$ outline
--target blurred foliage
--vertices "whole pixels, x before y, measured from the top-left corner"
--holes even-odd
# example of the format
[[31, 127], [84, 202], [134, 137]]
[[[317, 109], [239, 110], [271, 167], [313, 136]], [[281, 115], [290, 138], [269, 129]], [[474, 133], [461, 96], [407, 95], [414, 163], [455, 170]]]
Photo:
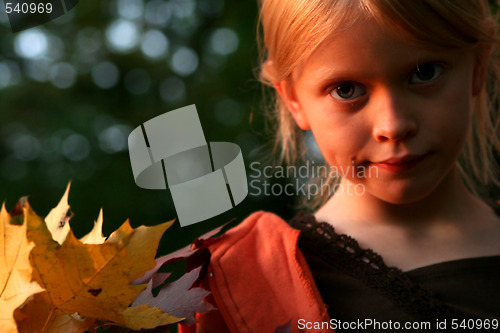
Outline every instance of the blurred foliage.
[[[260, 107], [261, 89], [253, 72], [258, 63], [255, 36], [257, 17], [257, 1], [199, 0], [128, 0], [88, 1], [82, 0], [73, 10], [52, 22], [17, 33], [12, 33], [3, 7], [0, 13], [0, 197], [10, 209], [19, 197], [29, 195], [33, 207], [41, 215], [45, 215], [58, 202], [68, 182], [73, 181], [69, 201], [75, 215], [71, 221], [72, 228], [79, 237], [91, 229], [101, 206], [104, 210], [104, 234], [108, 234], [129, 217], [133, 226], [157, 224], [177, 217], [169, 191], [144, 190], [135, 185], [130, 165], [126, 140], [131, 130], [153, 117], [185, 105], [196, 104], [207, 141], [231, 141], [241, 146], [246, 164], [263, 157], [262, 148], [268, 139], [263, 135], [264, 117]], [[182, 229], [176, 224], [163, 240], [159, 251], [164, 253], [187, 243], [202, 233], [235, 217], [238, 221], [259, 208], [274, 211], [288, 218], [288, 202], [278, 198], [262, 200], [249, 195], [238, 207], [215, 218]]]

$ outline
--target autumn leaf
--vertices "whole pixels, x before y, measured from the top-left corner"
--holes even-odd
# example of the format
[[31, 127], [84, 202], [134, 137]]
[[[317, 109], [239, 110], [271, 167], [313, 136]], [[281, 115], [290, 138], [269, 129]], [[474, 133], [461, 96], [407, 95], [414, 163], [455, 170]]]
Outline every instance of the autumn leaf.
[[93, 327], [96, 320], [91, 318], [82, 318], [76, 313], [68, 315], [69, 314], [51, 315], [52, 310], [51, 306], [41, 293], [35, 295], [27, 304], [16, 310], [14, 314], [18, 327], [18, 332], [23, 333], [43, 332], [52, 333], [64, 333], [83, 332], [88, 330]]
[[[134, 281], [133, 283], [137, 284], [148, 283], [147, 287], [133, 302], [133, 306], [147, 305], [158, 308], [165, 312], [178, 317], [184, 317], [182, 324], [187, 325], [191, 325], [196, 322], [195, 315], [198, 313], [205, 313], [215, 309], [213, 305], [205, 301], [210, 292], [202, 288], [196, 286], [206, 272], [207, 266], [210, 260], [210, 254], [206, 246], [217, 240], [213, 236], [219, 233], [227, 224], [225, 224], [195, 239], [192, 245], [189, 245], [174, 252], [156, 259], [156, 266]], [[153, 296], [152, 289], [162, 285], [170, 275], [169, 273], [159, 272], [160, 268], [169, 263], [180, 261], [185, 259], [187, 262], [185, 274], [177, 280], [162, 287], [157, 296]]]
[[196, 313], [205, 313], [216, 308], [204, 300], [211, 293], [203, 288], [196, 287], [192, 287], [198, 279], [202, 268], [201, 266], [192, 270], [181, 277], [177, 280], [163, 287], [156, 297], [152, 294], [153, 284], [153, 279], [150, 280], [147, 287], [136, 299], [132, 305], [135, 306], [146, 304], [152, 307], [156, 307], [169, 314], [179, 317], [186, 318], [184, 323], [188, 325], [196, 322], [195, 317]]
[[93, 229], [86, 235], [80, 239], [82, 243], [87, 244], [102, 244], [107, 239], [103, 236], [102, 232], [103, 218], [103, 210], [101, 209], [97, 220], [94, 225]]
[[44, 290], [37, 283], [32, 280], [32, 268], [29, 260], [30, 252], [34, 245], [28, 242], [26, 235], [26, 224], [18, 225], [14, 224], [10, 215], [6, 210], [3, 204], [0, 213], [0, 324], [2, 328], [2, 332], [17, 332], [16, 323], [13, 316], [14, 310], [24, 303], [29, 297]]
[[185, 318], [178, 318], [164, 312], [157, 307], [151, 307], [148, 305], [140, 305], [138, 306], [133, 306], [126, 309], [122, 312], [123, 320], [123, 326], [135, 330], [156, 328], [157, 327], [175, 323], [179, 322]]
[[[206, 271], [210, 256], [207, 245], [214, 241], [212, 237], [220, 228], [196, 239], [193, 245], [158, 259], [154, 259], [160, 238], [173, 221], [152, 227], [143, 226], [133, 229], [127, 221], [106, 239], [102, 234], [103, 214], [101, 210], [92, 230], [84, 237], [77, 239], [71, 231], [68, 198], [69, 184], [65, 194], [57, 206], [43, 219], [32, 210], [26, 198], [21, 198], [10, 215], [3, 207], [0, 216], [0, 252], [1, 269], [0, 276], [0, 320], [3, 332], [81, 333], [89, 330], [95, 332], [96, 328], [116, 325], [133, 330], [152, 329], [178, 322], [195, 323], [195, 314], [209, 311], [215, 308], [204, 300], [210, 292], [197, 286]], [[164, 284], [170, 273], [158, 271], [165, 263], [187, 259], [187, 273], [173, 283]], [[152, 289], [158, 286], [160, 290], [157, 296], [152, 295]]]
[[63, 196], [57, 206], [51, 210], [45, 219], [47, 227], [51, 234], [53, 239], [60, 244], [62, 244], [70, 231], [69, 221], [71, 217], [68, 214], [70, 207], [68, 203], [68, 199], [70, 187], [71, 183], [69, 183]]
[[[49, 317], [44, 319], [49, 322], [59, 319], [61, 315], [70, 315], [77, 313], [79, 317], [124, 325], [132, 321], [134, 311], [127, 308], [143, 289], [146, 285], [135, 285], [130, 283], [156, 265], [154, 258], [160, 238], [173, 221], [152, 227], [139, 227], [133, 230], [127, 221], [106, 240], [101, 244], [85, 244], [76, 238], [70, 229], [61, 245], [56, 241], [43, 220], [27, 204], [24, 210], [24, 222], [27, 226], [27, 237], [36, 244], [31, 253], [31, 260], [37, 282], [47, 290], [42, 295], [50, 310]], [[183, 319], [169, 316], [170, 321]]]
[[[194, 268], [207, 263], [209, 259], [204, 253], [202, 254], [199, 252], [204, 252], [209, 244], [216, 240], [216, 238], [211, 238], [220, 232], [229, 222], [208, 232], [194, 240], [193, 245], [189, 245], [185, 247], [156, 259], [156, 263], [155, 267], [148, 271], [142, 276], [133, 282], [135, 284], [139, 284], [146, 283], [155, 276], [161, 267], [162, 267], [168, 263], [176, 262], [182, 260], [188, 260], [188, 265], [187, 270], [189, 271]], [[152, 286], [154, 288], [162, 283], [156, 283]]]

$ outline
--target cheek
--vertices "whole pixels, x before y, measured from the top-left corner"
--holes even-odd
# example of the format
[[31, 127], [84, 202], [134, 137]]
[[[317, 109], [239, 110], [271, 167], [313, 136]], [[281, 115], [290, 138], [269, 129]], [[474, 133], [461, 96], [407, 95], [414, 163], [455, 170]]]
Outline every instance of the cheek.
[[314, 123], [311, 127], [313, 133], [319, 148], [328, 164], [334, 166], [348, 166], [352, 164], [352, 161], [363, 148], [365, 144], [366, 140], [367, 131], [363, 129], [363, 125], [358, 123], [355, 119], [350, 119], [339, 117], [330, 117]]
[[458, 85], [456, 83], [448, 93], [443, 96], [441, 110], [430, 119], [430, 123], [436, 127], [435, 132], [440, 135], [443, 141], [448, 143], [451, 148], [456, 146], [456, 149], [460, 149], [466, 137], [471, 124], [471, 121], [473, 113], [473, 99], [470, 87], [464, 84]]

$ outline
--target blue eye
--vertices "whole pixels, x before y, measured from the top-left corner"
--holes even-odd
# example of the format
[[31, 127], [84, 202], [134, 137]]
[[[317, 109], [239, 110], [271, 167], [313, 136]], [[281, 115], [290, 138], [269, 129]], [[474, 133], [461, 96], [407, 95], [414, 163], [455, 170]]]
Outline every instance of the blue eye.
[[412, 84], [419, 84], [428, 83], [433, 81], [437, 79], [441, 74], [444, 68], [440, 65], [435, 63], [425, 63], [417, 66], [412, 73], [409, 82]]
[[351, 100], [359, 97], [365, 94], [366, 94], [366, 92], [364, 88], [359, 85], [351, 83], [342, 83], [333, 89], [330, 93], [335, 100]]

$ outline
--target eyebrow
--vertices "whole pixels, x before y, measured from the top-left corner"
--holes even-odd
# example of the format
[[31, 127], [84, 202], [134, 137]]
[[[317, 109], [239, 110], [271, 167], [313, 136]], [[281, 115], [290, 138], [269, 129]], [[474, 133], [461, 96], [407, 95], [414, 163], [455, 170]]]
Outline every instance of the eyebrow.
[[329, 83], [347, 81], [368, 80], [377, 76], [376, 72], [368, 72], [365, 70], [360, 70], [355, 68], [347, 69], [348, 70], [343, 69], [327, 68], [323, 67], [315, 71], [312, 76], [307, 79], [312, 80], [317, 84], [322, 85]]
[[[361, 69], [355, 67], [347, 68], [340, 66], [333, 67], [333, 66], [324, 65], [314, 71], [307, 81], [313, 81], [315, 85], [320, 85], [322, 86], [331, 83], [347, 81], [357, 81], [370, 80], [379, 76], [376, 70], [371, 70], [373, 67]], [[417, 55], [411, 59], [401, 61], [401, 63], [393, 64], [393, 66], [398, 65], [392, 68], [391, 73], [404, 73], [409, 72], [418, 65], [424, 63], [438, 61], [445, 56], [439, 54], [430, 52], [426, 52]], [[304, 72], [302, 70], [301, 76]]]

